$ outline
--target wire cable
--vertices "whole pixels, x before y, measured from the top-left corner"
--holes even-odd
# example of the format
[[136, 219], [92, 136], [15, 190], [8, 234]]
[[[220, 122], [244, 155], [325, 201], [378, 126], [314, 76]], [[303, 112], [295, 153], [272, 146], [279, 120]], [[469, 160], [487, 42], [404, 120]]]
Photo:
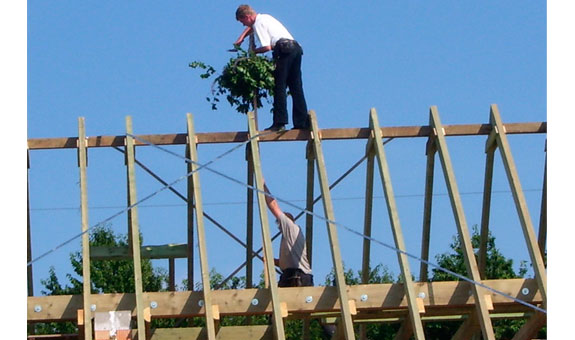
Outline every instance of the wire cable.
[[546, 310], [488, 286], [484, 284], [457, 273], [414, 255], [386, 243], [365, 235], [352, 228], [337, 222], [330, 220], [325, 217], [289, 202], [280, 198], [241, 181], [219, 171], [210, 168], [206, 165], [200, 164], [178, 154], [135, 136], [131, 136], [135, 139], [169, 153], [188, 162], [193, 163], [206, 170], [216, 174], [240, 185], [265, 195], [276, 200], [317, 218], [323, 220], [327, 223], [340, 227], [352, 233], [376, 243], [387, 248], [421, 262], [474, 285], [476, 285], [516, 302], [535, 310], [547, 314]]

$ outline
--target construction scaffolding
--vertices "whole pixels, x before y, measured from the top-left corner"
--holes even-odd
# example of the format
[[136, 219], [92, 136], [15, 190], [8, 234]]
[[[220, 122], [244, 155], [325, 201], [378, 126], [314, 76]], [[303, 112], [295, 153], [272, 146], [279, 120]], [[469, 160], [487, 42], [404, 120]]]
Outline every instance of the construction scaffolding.
[[[497, 105], [491, 105], [488, 124], [442, 125], [437, 107], [430, 107], [428, 126], [382, 127], [375, 109], [370, 109], [368, 128], [320, 129], [315, 111], [310, 111], [311, 129], [276, 132], [258, 131], [254, 113], [247, 114], [248, 131], [211, 133], [198, 133], [191, 114], [187, 115], [187, 134], [137, 135], [133, 133], [131, 117], [126, 117], [126, 135], [87, 137], [84, 119], [78, 118], [78, 137], [28, 139], [29, 164], [34, 150], [51, 149], [77, 149], [81, 197], [81, 230], [84, 288], [83, 295], [35, 296], [32, 277], [35, 261], [46, 254], [35, 258], [31, 245], [30, 206], [28, 212], [28, 323], [72, 321], [78, 325], [79, 335], [59, 335], [92, 340], [97, 332], [93, 305], [100, 312], [129, 311], [134, 322], [131, 338], [150, 339], [285, 339], [284, 321], [288, 319], [320, 319], [337, 325], [334, 339], [365, 339], [365, 323], [400, 323], [395, 339], [425, 339], [425, 324], [432, 321], [463, 321], [453, 339], [469, 339], [480, 335], [485, 339], [495, 339], [492, 319], [523, 319], [528, 320], [513, 339], [530, 339], [546, 324], [547, 284], [545, 263], [546, 223], [546, 172], [542, 180], [541, 215], [537, 236], [529, 211], [508, 140], [508, 135], [525, 134], [546, 134], [546, 122], [503, 124]], [[264, 195], [260, 143], [306, 141], [307, 175], [306, 209], [297, 218], [306, 213], [305, 226], [309, 262], [314, 254], [313, 217], [325, 220], [335, 278], [335, 286], [278, 288], [272, 242], [279, 234], [272, 235]], [[140, 229], [135, 167], [146, 167], [135, 158], [135, 150], [143, 146], [186, 145], [187, 196], [178, 194], [187, 204], [187, 245], [142, 246], [139, 239]], [[347, 286], [338, 236], [338, 226], [330, 191], [341, 179], [330, 183], [322, 142], [328, 140], [365, 140], [365, 154], [358, 164], [366, 160], [364, 222], [362, 264], [363, 284]], [[87, 153], [90, 148], [122, 148], [125, 156], [127, 191], [127, 206], [130, 246], [120, 249], [89, 246]], [[236, 148], [245, 147], [248, 177], [245, 184], [247, 191], [246, 241], [240, 239], [204, 211], [200, 175], [209, 167], [198, 158], [198, 144], [230, 143]], [[511, 190], [534, 274], [533, 279], [486, 279], [487, 246], [495, 155], [498, 149]], [[426, 153], [427, 161], [420, 256], [407, 253], [384, 145], [392, 138], [427, 138]], [[430, 245], [433, 189], [436, 155], [440, 162], [467, 272], [459, 281], [430, 282], [428, 278]], [[473, 247], [447, 143], [449, 136], [484, 136], [486, 154], [481, 225], [481, 244], [478, 250]], [[376, 164], [381, 181], [394, 242], [392, 246], [401, 272], [401, 283], [367, 284], [371, 258], [372, 231], [373, 193]], [[228, 279], [246, 267], [246, 289], [219, 290], [210, 288], [210, 269], [204, 222], [205, 218], [246, 248], [246, 260]], [[112, 261], [119, 258], [131, 258], [134, 262], [135, 293], [90, 294], [90, 260]], [[173, 281], [169, 292], [145, 292], [142, 287], [141, 258], [169, 259], [171, 281], [174, 258], [185, 258], [188, 262], [188, 291], [174, 291]], [[151, 320], [164, 318], [204, 318], [204, 327], [150, 328]], [[219, 320], [224, 316], [250, 316], [269, 315], [269, 325], [220, 326]], [[253, 258], [263, 260], [267, 288], [253, 288]], [[194, 292], [193, 237], [197, 237], [202, 289]], [[254, 250], [253, 229], [255, 208], [259, 213], [263, 249]], [[415, 281], [409, 258], [420, 261], [419, 281]], [[314, 212], [314, 204], [321, 200], [324, 214]], [[314, 184], [318, 180], [321, 197], [314, 197]], [[28, 339], [41, 339], [41, 336], [29, 335]]]

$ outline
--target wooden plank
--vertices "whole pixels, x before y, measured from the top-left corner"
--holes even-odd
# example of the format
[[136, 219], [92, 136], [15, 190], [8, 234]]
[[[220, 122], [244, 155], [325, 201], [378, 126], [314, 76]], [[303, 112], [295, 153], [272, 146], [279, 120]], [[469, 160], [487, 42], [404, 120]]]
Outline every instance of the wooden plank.
[[[167, 244], [165, 245], [149, 245], [141, 246], [140, 250], [141, 258], [157, 259], [176, 258], [187, 258], [187, 244]], [[91, 258], [94, 260], [116, 260], [127, 259], [132, 257], [130, 246], [90, 246]]]
[[246, 146], [247, 177], [247, 184], [251, 187], [246, 190], [247, 201], [246, 222], [246, 288], [253, 288], [253, 244], [254, 210], [254, 195], [251, 189], [254, 183], [254, 171], [250, 148]]
[[[273, 336], [272, 327], [268, 325], [254, 325], [250, 326], [228, 326], [220, 328], [216, 338], [219, 340], [236, 340], [240, 339], [261, 340], [273, 340]], [[207, 339], [205, 327], [196, 327], [192, 328], [159, 328], [152, 330], [152, 334], [150, 340], [202, 340]]]
[[281, 306], [278, 293], [278, 289], [275, 272], [274, 257], [271, 240], [268, 220], [267, 207], [265, 199], [259, 147], [258, 143], [259, 139], [253, 114], [251, 112], [247, 114], [248, 122], [248, 126], [251, 138], [253, 138], [250, 143], [251, 153], [254, 170], [255, 181], [257, 192], [258, 203], [264, 254], [264, 263], [266, 271], [266, 276], [269, 281], [269, 287], [268, 291], [272, 302], [272, 317], [274, 336], [276, 340], [281, 340], [285, 339], [284, 327], [281, 312]]
[[544, 264], [534, 231], [526, 200], [523, 193], [518, 174], [506, 134], [505, 127], [502, 122], [497, 105], [493, 104], [490, 110], [490, 121], [496, 134], [498, 147], [501, 155], [511, 189], [528, 250], [539, 287], [543, 297], [544, 307], [547, 302], [546, 290], [547, 284], [547, 279], [546, 270]]
[[88, 206], [87, 175], [87, 153], [85, 127], [85, 121], [83, 117], [78, 118], [78, 129], [79, 133], [78, 146], [78, 157], [80, 184], [80, 197], [81, 219], [82, 241], [82, 266], [83, 288], [83, 320], [87, 321], [84, 326], [83, 330], [88, 339], [92, 339], [92, 331], [91, 290], [90, 255], [90, 243], [88, 229], [89, 229]]
[[[226, 143], [240, 143], [248, 140], [247, 130], [238, 132], [219, 132], [197, 133], [198, 144]], [[55, 138], [28, 138], [28, 150], [71, 148], [76, 148], [77, 142], [77, 137], [59, 137]], [[330, 129], [322, 129], [322, 139], [327, 140], [352, 139], [368, 139], [370, 134], [370, 128], [334, 128]], [[429, 137], [431, 130], [430, 126], [401, 126], [399, 127], [382, 127], [382, 136], [387, 137], [405, 138], [410, 137]], [[459, 136], [488, 135], [491, 130], [491, 124], [465, 124], [463, 125], [444, 125], [446, 136]], [[507, 134], [524, 134], [547, 133], [547, 122], [528, 122], [526, 123], [505, 123]], [[186, 145], [186, 134], [156, 134], [154, 135], [137, 135], [138, 138], [157, 145]], [[274, 136], [263, 136], [260, 141], [264, 142], [273, 141], [307, 141], [309, 137], [309, 132], [301, 130], [290, 130]], [[88, 148], [95, 147], [102, 147], [123, 146], [125, 136], [93, 136], [88, 138]], [[149, 145], [140, 141], [135, 141], [136, 146]]]
[[[372, 139], [369, 139], [366, 148], [367, 163], [366, 164], [366, 178], [365, 197], [364, 220], [364, 227], [363, 234], [371, 238], [372, 221], [373, 199], [374, 164], [374, 149]], [[367, 238], [363, 238], [362, 259], [362, 275], [361, 279], [363, 284], [368, 284], [370, 271], [371, 240]], [[359, 338], [362, 340], [367, 340], [367, 330], [366, 325], [360, 324], [359, 327]]]
[[367, 163], [366, 164], [366, 176], [365, 195], [364, 218], [364, 226], [363, 233], [366, 237], [363, 239], [362, 258], [362, 275], [361, 279], [363, 284], [369, 284], [370, 264], [371, 241], [368, 237], [371, 237], [372, 233], [372, 222], [373, 200], [373, 192], [375, 156], [373, 144], [371, 138], [366, 148]]
[[[313, 143], [311, 140], [306, 143], [307, 176], [306, 183], [306, 210], [313, 213], [315, 201], [314, 198], [315, 171], [314, 166], [315, 158], [313, 150]], [[313, 222], [314, 216], [311, 214], [306, 214], [305, 218], [306, 230], [306, 243], [307, 257], [311, 268], [313, 268]]]
[[482, 279], [486, 279], [487, 259], [487, 250], [489, 234], [489, 224], [491, 201], [494, 158], [495, 149], [492, 147], [487, 147], [486, 156], [484, 182], [482, 208], [479, 251], [478, 258], [478, 265], [479, 273]]
[[[186, 186], [187, 194], [186, 198], [187, 208], [187, 227], [186, 231], [187, 239], [186, 251], [187, 263], [187, 290], [194, 291], [194, 274], [195, 270], [194, 263], [195, 263], [194, 256], [194, 208], [195, 208], [193, 200], [194, 190], [193, 179], [188, 175]], [[192, 173], [192, 165], [190, 162], [186, 162], [187, 174]], [[186, 157], [191, 159], [190, 152], [190, 148], [189, 143], [186, 146]]]
[[425, 187], [423, 215], [422, 238], [421, 258], [425, 261], [420, 262], [420, 277], [419, 281], [424, 282], [428, 281], [428, 266], [427, 261], [429, 261], [430, 236], [431, 232], [431, 218], [433, 194], [434, 175], [435, 163], [435, 155], [437, 151], [433, 138], [429, 138], [426, 144], [426, 155], [427, 159], [426, 164]]
[[[479, 282], [481, 279], [478, 269], [464, 212], [451, 160], [445, 138], [444, 128], [441, 124], [437, 107], [432, 106], [430, 110], [430, 124], [433, 128], [435, 136], [435, 142], [439, 153], [445, 179], [459, 236], [468, 275], [474, 281]], [[483, 288], [474, 284], [473, 291], [476, 303], [477, 314], [481, 327], [484, 339], [494, 340], [495, 338], [489, 314], [484, 298], [485, 292]]]
[[200, 174], [198, 171], [198, 159], [195, 130], [193, 122], [193, 116], [188, 113], [187, 116], [188, 144], [192, 174], [193, 188], [193, 194], [196, 211], [196, 221], [199, 253], [202, 282], [205, 315], [208, 340], [216, 340], [216, 334], [210, 284], [210, 269], [208, 263], [207, 247], [205, 237], [205, 232], [203, 216], [203, 205], [200, 180]]
[[459, 327], [455, 334], [450, 340], [463, 340], [474, 339], [474, 337], [480, 330], [480, 326], [478, 322], [477, 323], [477, 318], [475, 312], [465, 318], [463, 323]]
[[28, 159], [27, 176], [27, 263], [31, 263], [27, 267], [27, 292], [28, 296], [34, 296], [33, 279], [33, 266], [31, 262], [32, 260], [32, 250], [31, 231], [30, 208], [30, 195], [29, 184], [30, 186], [29, 177], [29, 152], [27, 152]]
[[312, 128], [314, 152], [323, 200], [324, 211], [327, 222], [326, 222], [335, 274], [336, 284], [341, 306], [341, 314], [344, 334], [347, 340], [355, 339], [353, 326], [346, 288], [347, 287], [343, 271], [343, 263], [341, 257], [336, 225], [332, 222], [335, 221], [331, 196], [329, 188], [329, 182], [325, 165], [319, 132], [316, 116], [314, 111], [310, 110], [310, 119]]
[[539, 225], [538, 240], [538, 245], [542, 256], [544, 259], [546, 252], [547, 228], [547, 167], [547, 154], [545, 160], [544, 173], [542, 193], [541, 205]]
[[143, 312], [144, 305], [143, 300], [143, 287], [141, 267], [139, 222], [138, 220], [137, 193], [136, 186], [134, 144], [132, 124], [132, 120], [130, 116], [126, 116], [126, 155], [127, 171], [128, 193], [128, 204], [131, 208], [128, 212], [128, 218], [133, 258], [136, 306], [137, 328], [140, 334], [145, 334], [145, 324]]
[[530, 339], [534, 338], [542, 327], [546, 325], [547, 321], [547, 315], [539, 312], [534, 313], [530, 319], [524, 324], [514, 336], [511, 340], [517, 340]]
[[370, 126], [373, 132], [373, 139], [380, 176], [385, 196], [389, 219], [391, 226], [396, 248], [404, 253], [396, 252], [398, 261], [403, 279], [406, 296], [408, 302], [409, 318], [411, 323], [411, 327], [416, 339], [425, 339], [424, 329], [421, 320], [417, 300], [416, 302], [417, 295], [414, 289], [412, 276], [407, 255], [405, 254], [406, 248], [400, 223], [399, 216], [392, 185], [391, 177], [384, 149], [381, 132], [378, 128], [380, 125], [376, 111], [373, 107], [370, 112]]
[[[457, 308], [464, 307], [465, 314], [469, 312], [469, 308], [475, 308], [475, 298], [470, 292], [472, 285], [464, 281], [447, 281], [443, 282], [414, 282], [415, 290], [425, 296], [426, 316], [458, 314]], [[399, 310], [405, 314], [407, 307], [403, 285], [399, 283], [388, 284], [353, 285], [348, 287], [348, 298], [356, 301], [356, 307], [359, 313], [369, 311], [384, 311]], [[219, 305], [220, 315], [255, 315], [270, 314], [272, 310], [269, 290], [252, 288], [237, 290], [213, 290], [211, 303]], [[287, 303], [290, 313], [297, 314], [324, 312], [340, 312], [337, 287], [317, 287], [279, 288], [279, 298]], [[202, 298], [201, 292], [179, 291], [175, 292], [143, 292], [144, 305], [148, 305], [154, 300], [158, 308], [152, 309], [152, 318], [165, 317], [194, 317], [203, 315], [204, 309], [197, 304]], [[62, 295], [60, 296], [36, 296], [27, 298], [27, 318], [29, 322], [43, 322], [59, 320], [76, 320], [76, 310], [82, 308], [82, 295]], [[533, 304], [542, 302], [535, 279], [507, 279], [505, 280], [485, 280], [482, 284], [505, 293], [517, 299]], [[98, 310], [131, 310], [134, 314], [136, 303], [134, 293], [118, 293], [92, 295], [92, 303], [96, 305]], [[495, 313], [514, 308], [514, 311], [533, 311], [527, 307], [498, 294], [491, 293]], [[253, 299], [257, 299], [257, 304], [252, 304]]]

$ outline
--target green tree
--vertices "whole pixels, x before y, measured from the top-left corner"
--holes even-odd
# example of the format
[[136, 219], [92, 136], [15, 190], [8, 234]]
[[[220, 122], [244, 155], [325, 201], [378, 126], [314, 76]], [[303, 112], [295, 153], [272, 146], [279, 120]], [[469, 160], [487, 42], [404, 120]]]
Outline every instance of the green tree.
[[[91, 287], [91, 293], [95, 294], [102, 293], [131, 293], [135, 292], [133, 260], [107, 260], [105, 261], [90, 261]], [[75, 275], [70, 273], [66, 274], [69, 284], [62, 285], [59, 280], [54, 267], [49, 268], [49, 277], [41, 282], [45, 289], [41, 290], [42, 295], [75, 295], [83, 293], [83, 262], [81, 250], [70, 254], [70, 260]], [[147, 259], [141, 259], [143, 290], [153, 292], [165, 290], [167, 283], [167, 277], [166, 270], [162, 268], [153, 268], [151, 261]], [[115, 234], [109, 226], [103, 226], [94, 229], [90, 236], [90, 246], [128, 246], [127, 236]], [[77, 332], [76, 325], [70, 322], [63, 323], [52, 323], [36, 324], [35, 334], [64, 334]]]
[[[496, 247], [495, 238], [489, 231], [487, 245], [486, 279], [500, 279], [523, 278], [527, 272], [527, 263], [521, 260], [518, 273], [513, 270], [513, 259], [507, 259]], [[453, 252], [440, 254], [436, 256], [437, 264], [441, 267], [461, 275], [468, 277], [463, 254], [459, 237], [454, 236], [450, 247]], [[442, 339], [451, 338], [455, 333], [461, 324], [461, 322], [433, 322], [426, 324], [426, 339]], [[524, 320], [517, 320], [504, 319], [493, 321], [494, 332], [497, 339], [511, 339], [517, 331], [525, 322]], [[432, 269], [433, 275], [431, 281], [458, 281], [458, 278], [439, 269]], [[480, 234], [476, 224], [473, 228], [471, 243], [474, 249], [478, 249], [480, 244]], [[539, 333], [539, 338], [546, 338], [546, 331], [544, 327]], [[478, 254], [476, 253], [474, 258], [478, 259]]]

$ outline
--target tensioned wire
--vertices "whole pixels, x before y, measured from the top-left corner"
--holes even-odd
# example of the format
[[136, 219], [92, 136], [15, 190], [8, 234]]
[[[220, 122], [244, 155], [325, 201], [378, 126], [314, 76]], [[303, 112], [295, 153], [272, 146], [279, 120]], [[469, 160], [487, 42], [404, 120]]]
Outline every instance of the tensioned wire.
[[[325, 217], [289, 202], [280, 198], [241, 181], [219, 171], [209, 168], [207, 164], [203, 165], [169, 150], [133, 135], [128, 135], [141, 142], [149, 145], [182, 159], [188, 163], [196, 164], [199, 168], [204, 169], [252, 190], [263, 194], [285, 204], [302, 212], [313, 216], [326, 222], [342, 228], [361, 237], [369, 240], [394, 251], [426, 264], [439, 270], [475, 285], [479, 286], [492, 292], [512, 300], [513, 301], [524, 305], [535, 310], [547, 314], [546, 310], [488, 286], [480, 282], [474, 280], [416, 256], [372, 237], [365, 235], [343, 224], [330, 220]], [[247, 140], [248, 142], [261, 135], [257, 135]]]
[[[99, 226], [104, 225], [112, 220], [160, 193], [165, 190], [171, 188], [178, 183], [211, 164], [231, 153], [242, 146], [245, 145], [255, 138], [269, 134], [274, 132], [267, 132], [258, 134], [224, 152], [207, 163], [201, 165], [195, 170], [190, 171], [185, 175], [180, 177], [172, 182], [165, 185], [156, 191], [150, 194], [103, 220], [91, 226], [84, 231], [76, 235], [38, 256], [27, 263], [27, 267], [31, 265], [35, 262], [63, 247], [76, 239], [81, 237], [91, 230]], [[145, 143], [151, 145], [164, 151], [177, 156], [181, 156], [171, 152], [145, 140]], [[142, 142], [142, 140], [130, 134], [126, 134], [129, 136]], [[188, 161], [193, 162], [185, 157], [182, 157]]]
[[369, 240], [394, 251], [426, 264], [441, 271], [478, 286], [535, 310], [547, 314], [546, 310], [505, 293], [445, 268], [381, 241], [363, 234], [343, 224], [330, 220], [325, 217], [294, 204], [257, 188], [216, 170], [212, 169], [208, 166], [236, 150], [242, 146], [248, 144], [254, 139], [275, 132], [267, 132], [252, 136], [245, 141], [235, 146], [224, 152], [207, 163], [203, 164], [194, 161], [137, 136], [130, 134], [125, 134], [128, 136], [143, 143], [147, 144], [183, 160], [188, 163], [194, 164], [199, 167], [189, 172], [181, 177], [139, 200], [133, 204], [88, 228], [84, 231], [58, 245], [32, 260], [27, 263], [28, 266], [61, 248], [98, 226], [103, 225], [124, 213], [155, 196], [161, 192], [173, 186], [197, 172], [203, 169], [207, 170], [242, 186], [263, 194], [292, 207], [299, 210], [303, 213], [309, 214], [328, 223], [342, 228], [361, 237]]

